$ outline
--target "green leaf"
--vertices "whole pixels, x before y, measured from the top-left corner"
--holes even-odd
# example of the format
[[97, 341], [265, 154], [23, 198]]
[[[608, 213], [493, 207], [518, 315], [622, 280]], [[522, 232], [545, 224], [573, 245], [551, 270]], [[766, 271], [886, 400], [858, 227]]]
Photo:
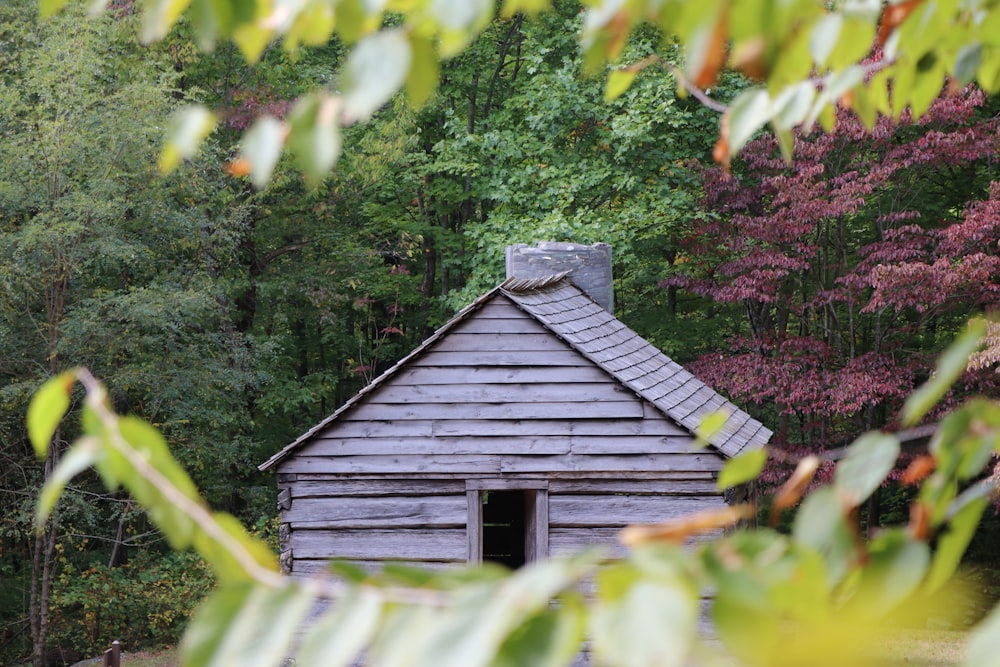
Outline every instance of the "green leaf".
[[455, 604], [435, 616], [434, 626], [416, 659], [414, 664], [430, 667], [472, 667], [489, 664], [511, 632], [521, 625], [523, 619], [547, 608], [553, 597], [577, 580], [593, 566], [596, 556], [592, 554], [586, 554], [570, 559], [558, 559], [534, 562], [518, 570], [504, 581], [479, 583], [456, 591]]
[[718, 490], [724, 490], [755, 479], [760, 473], [768, 458], [767, 452], [764, 448], [743, 453], [727, 462], [720, 473], [717, 484]]
[[880, 486], [894, 466], [900, 451], [898, 439], [894, 436], [870, 431], [859, 438], [849, 446], [847, 456], [837, 465], [834, 481], [839, 497], [847, 502], [851, 507], [855, 507], [867, 498]]
[[983, 513], [989, 504], [988, 493], [993, 490], [992, 484], [982, 495], [965, 504], [950, 521], [948, 529], [938, 540], [930, 570], [924, 586], [927, 593], [933, 593], [942, 587], [955, 573], [965, 552], [978, 526]]
[[904, 529], [895, 529], [878, 536], [869, 547], [869, 560], [866, 566], [860, 570], [860, 578], [847, 613], [854, 613], [860, 618], [868, 617], [878, 618], [893, 610], [918, 588], [930, 563], [930, 548], [926, 543], [910, 539]]
[[[190, 0], [152, 0], [145, 8], [143, 17], [142, 42], [149, 43], [161, 39], [167, 35], [183, 12], [190, 5]], [[194, 28], [198, 30], [198, 24]]]
[[963, 46], [957, 55], [955, 64], [952, 70], [953, 74], [959, 85], [964, 86], [974, 81], [982, 63], [983, 49], [981, 42], [969, 45]]
[[158, 159], [158, 165], [161, 173], [168, 174], [177, 168], [183, 160], [194, 157], [197, 153], [202, 142], [214, 129], [216, 120], [214, 114], [201, 105], [190, 105], [174, 113], [168, 122], [168, 128], [164, 144]]
[[47, 454], [50, 443], [59, 425], [69, 408], [72, 389], [75, 381], [75, 373], [68, 371], [54, 377], [45, 382], [32, 398], [27, 411], [26, 422], [29, 438], [38, 457], [43, 459]]
[[731, 155], [735, 155], [752, 137], [759, 130], [771, 119], [771, 102], [767, 91], [759, 89], [752, 89], [742, 92], [731, 105], [729, 112], [729, 150]]
[[616, 70], [612, 70], [608, 75], [604, 95], [605, 102], [610, 102], [616, 99], [626, 92], [638, 75], [638, 71], [627, 69], [620, 69]]
[[377, 629], [382, 607], [381, 601], [377, 595], [360, 589], [352, 589], [336, 602], [334, 608], [321, 616], [319, 620], [309, 628], [296, 657], [298, 662], [304, 665], [322, 665], [326, 667], [342, 667], [352, 664], [356, 656], [368, 645]]
[[1000, 654], [1000, 606], [998, 606], [972, 631], [971, 636], [966, 645], [965, 657], [962, 663], [962, 667], [995, 667], [997, 663], [997, 658]]
[[100, 451], [100, 443], [95, 438], [85, 438], [78, 441], [65, 453], [40, 492], [35, 518], [36, 527], [40, 529], [48, 518], [68, 483], [78, 474], [92, 465], [99, 455]]
[[249, 534], [242, 524], [234, 517], [226, 513], [216, 512], [210, 514], [214, 522], [229, 536], [225, 543], [201, 529], [196, 530], [193, 536], [194, 547], [205, 560], [212, 565], [220, 580], [225, 582], [244, 580], [251, 576], [241, 561], [237, 559], [234, 551], [241, 551], [259, 566], [274, 572], [278, 570], [277, 560], [267, 545], [257, 538]]
[[598, 594], [601, 602], [591, 613], [591, 633], [594, 652], [600, 664], [616, 667], [646, 667], [650, 665], [661, 667], [678, 667], [687, 663], [697, 625], [699, 607], [696, 594], [689, 583], [679, 576], [670, 576], [663, 572], [642, 575], [630, 570], [632, 566], [622, 565], [615, 571], [602, 571], [598, 578]]
[[237, 45], [248, 63], [255, 64], [273, 37], [273, 31], [261, 27], [256, 23], [245, 23], [236, 28], [232, 35], [233, 42]]
[[816, 96], [816, 88], [809, 80], [784, 89], [776, 96], [773, 102], [773, 123], [778, 130], [790, 130], [800, 124], [808, 113]]
[[280, 157], [287, 134], [287, 126], [276, 118], [269, 116], [264, 116], [256, 121], [249, 131], [244, 135], [241, 146], [241, 155], [251, 164], [251, 178], [256, 187], [261, 188], [265, 187]]
[[727, 422], [730, 416], [728, 412], [721, 410], [716, 410], [704, 416], [694, 431], [699, 441], [707, 442], [721, 430]]
[[822, 17], [815, 25], [810, 34], [809, 46], [812, 57], [816, 65], [821, 68], [825, 66], [840, 39], [845, 20], [844, 16], [839, 13], [829, 13]]
[[293, 153], [300, 168], [312, 185], [317, 183], [333, 168], [341, 149], [341, 134], [337, 122], [338, 99], [324, 93], [315, 93], [299, 99], [289, 116], [289, 135], [287, 140], [288, 146]]
[[69, 0], [39, 0], [39, 13], [42, 19], [51, 17], [65, 7]]
[[428, 5], [428, 11], [438, 29], [439, 46], [442, 58], [450, 58], [461, 52], [489, 22], [495, 10], [495, 0], [432, 0]]
[[535, 667], [560, 667], [569, 663], [580, 650], [586, 624], [586, 610], [579, 596], [563, 597], [556, 606], [528, 619], [504, 643], [491, 667], [521, 667], [528, 665]]
[[840, 502], [832, 487], [824, 487], [813, 492], [804, 500], [793, 524], [793, 537], [797, 541], [820, 552], [825, 557], [829, 582], [834, 585], [842, 580], [855, 560], [854, 534]]
[[435, 91], [440, 74], [440, 65], [432, 40], [413, 34], [410, 38], [413, 62], [405, 81], [405, 89], [408, 100], [415, 108], [423, 105]]
[[501, 15], [505, 17], [511, 17], [517, 13], [522, 12], [529, 15], [538, 13], [547, 9], [551, 6], [550, 0], [504, 0], [502, 8]]
[[225, 585], [220, 587], [201, 604], [192, 616], [179, 646], [182, 663], [187, 667], [207, 667], [214, 664], [213, 659], [226, 637], [226, 632], [248, 600], [255, 586], [247, 582], [236, 585]]
[[261, 585], [246, 585], [226, 586], [212, 596], [196, 613], [181, 643], [181, 654], [185, 665], [192, 667], [227, 667], [233, 665], [244, 667], [272, 667], [280, 664], [289, 653], [296, 630], [314, 602], [314, 597], [294, 580], [289, 579], [276, 589]]
[[730, 596], [726, 590], [719, 590], [713, 601], [711, 610], [712, 620], [726, 648], [748, 665], [764, 665], [771, 664], [772, 657], [778, 649], [780, 640], [780, 629], [776, 614], [767, 613], [767, 608], [747, 604], [746, 600]]
[[986, 331], [986, 322], [980, 318], [969, 322], [965, 332], [938, 358], [935, 371], [929, 380], [910, 395], [905, 402], [902, 411], [902, 424], [907, 427], [915, 425], [945, 394], [966, 368], [971, 354], [979, 349]]
[[345, 124], [367, 120], [401, 88], [407, 78], [413, 58], [410, 42], [403, 31], [395, 29], [381, 31], [364, 37], [351, 52], [343, 71], [344, 119]]

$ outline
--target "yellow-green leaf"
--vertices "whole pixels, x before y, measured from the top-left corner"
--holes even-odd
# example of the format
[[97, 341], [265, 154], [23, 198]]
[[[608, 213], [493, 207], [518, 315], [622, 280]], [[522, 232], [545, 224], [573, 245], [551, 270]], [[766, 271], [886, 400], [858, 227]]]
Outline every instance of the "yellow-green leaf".
[[965, 331], [938, 359], [935, 370], [930, 379], [910, 395], [905, 402], [902, 411], [902, 422], [904, 426], [913, 426], [939, 401], [967, 367], [968, 360], [972, 353], [979, 349], [986, 331], [986, 322], [980, 318], [971, 321]]
[[288, 130], [286, 124], [271, 116], [265, 116], [258, 119], [251, 128], [244, 136], [241, 145], [241, 156], [251, 164], [251, 179], [256, 187], [261, 188], [266, 186], [282, 152]]
[[45, 484], [40, 494], [36, 511], [36, 527], [41, 528], [49, 516], [68, 483], [78, 474], [93, 464], [99, 455], [100, 442], [93, 438], [85, 438], [76, 442], [64, 455]]
[[39, 0], [39, 10], [40, 16], [44, 19], [52, 16], [61, 10], [68, 2], [68, 0]]
[[325, 614], [308, 630], [297, 656], [298, 662], [304, 665], [322, 665], [326, 667], [345, 667], [352, 664], [357, 655], [368, 645], [377, 629], [382, 610], [382, 604], [380, 598], [372, 593], [356, 589], [352, 589], [333, 604], [334, 608]]
[[176, 169], [184, 159], [189, 159], [196, 155], [203, 140], [211, 133], [215, 126], [215, 116], [206, 108], [200, 105], [190, 105], [174, 113], [168, 122], [168, 128], [166, 138], [158, 160], [158, 165], [161, 172], [167, 174]]
[[343, 116], [346, 124], [367, 120], [400, 89], [405, 81], [412, 63], [412, 51], [410, 43], [403, 31], [394, 29], [381, 31], [363, 38], [352, 51], [344, 68], [342, 88], [344, 92]]
[[153, 0], [146, 7], [143, 18], [142, 40], [147, 43], [162, 39], [172, 28], [180, 16], [190, 4], [190, 0]]
[[718, 490], [724, 490], [755, 479], [760, 473], [767, 460], [767, 452], [764, 448], [745, 452], [727, 462], [720, 473], [717, 483]]
[[28, 408], [26, 420], [28, 434], [36, 454], [40, 458], [45, 458], [51, 440], [60, 422], [70, 407], [70, 397], [76, 376], [71, 372], [65, 372], [48, 380], [33, 396]]
[[437, 55], [432, 40], [416, 34], [410, 34], [410, 44], [412, 52], [412, 64], [405, 80], [405, 89], [408, 100], [415, 108], [423, 105], [430, 97], [436, 88], [440, 73], [440, 67]]
[[610, 71], [607, 79], [604, 96], [606, 102], [610, 102], [616, 99], [626, 92], [638, 75], [637, 71], [630, 69], [620, 69]]
[[834, 483], [840, 498], [854, 508], [867, 498], [880, 486], [894, 466], [900, 451], [900, 445], [896, 436], [875, 432], [870, 432], [863, 435], [849, 446], [847, 455], [837, 466], [834, 478]]

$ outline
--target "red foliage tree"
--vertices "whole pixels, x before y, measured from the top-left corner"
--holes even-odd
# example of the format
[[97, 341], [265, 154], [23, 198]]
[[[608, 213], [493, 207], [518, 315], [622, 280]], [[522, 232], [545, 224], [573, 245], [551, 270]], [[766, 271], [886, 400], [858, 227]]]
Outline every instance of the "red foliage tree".
[[[870, 132], [847, 113], [840, 114], [835, 132], [797, 137], [793, 164], [784, 164], [772, 137], [766, 135], [747, 146], [731, 177], [716, 169], [704, 173], [706, 204], [711, 214], [696, 222], [682, 242], [682, 262], [665, 282], [722, 303], [742, 306], [743, 333], [729, 341], [729, 351], [701, 357], [690, 368], [737, 400], [773, 410], [777, 445], [815, 449], [844, 443], [863, 430], [890, 424], [901, 400], [928, 374], [934, 357], [969, 314], [1000, 307], [1000, 185], [992, 184], [991, 159], [997, 147], [998, 120], [988, 115], [982, 92], [970, 88], [938, 100], [921, 123], [892, 124], [884, 119]], [[980, 381], [993, 382], [993, 375], [984, 373]]]

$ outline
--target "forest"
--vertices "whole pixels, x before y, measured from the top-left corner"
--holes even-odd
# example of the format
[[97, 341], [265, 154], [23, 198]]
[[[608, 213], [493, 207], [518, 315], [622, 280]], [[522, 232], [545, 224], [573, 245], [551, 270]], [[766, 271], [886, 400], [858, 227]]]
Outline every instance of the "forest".
[[[396, 95], [367, 122], [343, 128], [343, 152], [330, 174], [303, 177], [294, 155], [278, 159], [266, 187], [256, 187], [238, 152], [240, 137], [262, 113], [286, 118], [300, 94], [334, 82], [349, 50], [338, 39], [293, 52], [269, 45], [253, 66], [228, 42], [202, 54], [191, 22], [185, 19], [153, 45], [139, 44], [139, 13], [131, 0], [113, 0], [102, 17], [83, 19], [84, 8], [71, 5], [56, 17], [39, 19], [36, 0], [0, 3], [0, 384], [0, 664], [60, 664], [95, 655], [113, 638], [135, 648], [176, 644], [190, 612], [213, 585], [210, 569], [193, 554], [176, 554], [128, 492], [110, 492], [92, 471], [73, 479], [44, 533], [33, 528], [36, 499], [53, 462], [37, 461], [24, 419], [30, 399], [46, 379], [75, 366], [86, 367], [107, 386], [114, 411], [138, 416], [158, 428], [211, 506], [230, 513], [271, 545], [278, 539], [275, 480], [256, 468], [402, 357], [462, 307], [502, 280], [505, 246], [542, 241], [608, 242], [614, 250], [616, 317], [776, 431], [770, 447], [796, 458], [842, 447], [870, 429], [900, 430], [900, 409], [970, 317], [1000, 306], [1000, 167], [995, 160], [1000, 105], [974, 84], [948, 86], [919, 118], [879, 119], [869, 128], [843, 105], [830, 131], [795, 132], [790, 162], [781, 135], [757, 132], [727, 165], [712, 159], [719, 137], [718, 113], [684, 91], [674, 60], [641, 69], [623, 93], [608, 101], [603, 78], [589, 74], [577, 40], [583, 18], [579, 3], [560, 0], [545, 14], [494, 15], [474, 42], [442, 65], [436, 92], [419, 108]], [[192, 101], [216, 110], [219, 121], [199, 152], [165, 176], [156, 165], [172, 113]], [[1000, 378], [988, 353], [974, 362], [927, 420], [935, 421], [970, 394], [997, 395]], [[913, 491], [890, 480], [862, 508], [866, 528], [904, 521]], [[623, 47], [622, 59], [638, 63], [664, 50], [658, 29], [639, 25]], [[995, 566], [997, 522], [988, 516], [966, 558]], [[712, 98], [730, 102], [752, 83], [744, 73], [725, 71], [711, 89]], [[763, 484], [780, 484], [795, 467], [776, 460], [763, 471]], [[66, 444], [77, 434], [57, 430], [55, 442]]]

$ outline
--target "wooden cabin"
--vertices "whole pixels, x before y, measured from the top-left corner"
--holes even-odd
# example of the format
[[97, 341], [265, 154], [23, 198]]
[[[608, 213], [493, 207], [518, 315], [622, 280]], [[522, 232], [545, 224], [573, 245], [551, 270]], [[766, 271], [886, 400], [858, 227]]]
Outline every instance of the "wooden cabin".
[[[428, 565], [494, 560], [515, 567], [538, 558], [602, 543], [614, 549], [616, 533], [630, 523], [659, 521], [723, 504], [714, 484], [725, 458], [766, 444], [772, 433], [617, 320], [610, 311], [610, 247], [545, 244], [536, 248], [519, 247], [535, 265], [534, 276], [515, 275], [468, 306], [412, 352], [328, 417], [259, 467], [276, 472], [280, 490], [282, 566], [295, 575], [316, 572], [335, 556], [374, 566], [391, 559]], [[574, 276], [573, 262], [538, 261], [538, 253], [573, 259], [593, 248], [607, 255], [606, 269], [597, 272], [608, 285], [584, 291], [576, 282], [587, 282], [589, 266]], [[729, 414], [724, 428], [711, 437], [709, 448], [696, 448], [693, 432], [703, 417], [718, 410]], [[587, 293], [599, 293], [603, 307]]]

